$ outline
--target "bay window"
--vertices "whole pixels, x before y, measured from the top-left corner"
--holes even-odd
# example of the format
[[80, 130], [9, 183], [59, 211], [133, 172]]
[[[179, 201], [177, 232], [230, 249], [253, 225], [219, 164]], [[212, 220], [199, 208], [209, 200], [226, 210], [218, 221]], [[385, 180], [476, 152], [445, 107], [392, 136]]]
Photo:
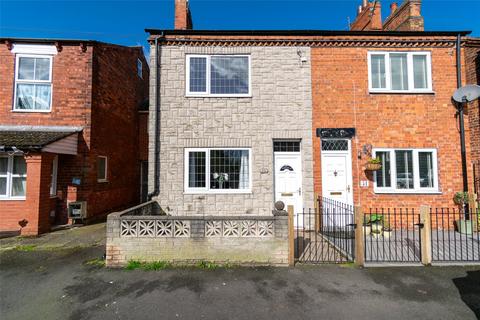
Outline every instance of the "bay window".
[[12, 156], [0, 156], [0, 199], [25, 199], [26, 191], [26, 179], [27, 175], [26, 168], [26, 163], [23, 155], [16, 155]]
[[186, 83], [186, 92], [188, 96], [232, 96], [234, 97], [249, 96], [251, 91], [250, 84], [250, 56], [246, 55], [187, 55], [187, 59], [186, 63], [187, 67], [186, 74], [187, 79]]
[[375, 192], [380, 193], [419, 193], [438, 192], [437, 154], [435, 149], [374, 149], [373, 156], [380, 159], [382, 168], [374, 172]]
[[16, 58], [15, 77], [15, 85], [14, 89], [15, 93], [14, 105], [13, 109], [16, 111], [47, 112], [51, 110], [52, 84], [52, 56], [37, 55], [17, 54]]
[[185, 150], [185, 191], [188, 193], [246, 193], [251, 191], [251, 158], [250, 149], [244, 148], [190, 148]]
[[431, 62], [431, 56], [429, 52], [368, 52], [368, 58], [369, 80], [369, 88], [370, 92], [413, 92], [432, 92]]

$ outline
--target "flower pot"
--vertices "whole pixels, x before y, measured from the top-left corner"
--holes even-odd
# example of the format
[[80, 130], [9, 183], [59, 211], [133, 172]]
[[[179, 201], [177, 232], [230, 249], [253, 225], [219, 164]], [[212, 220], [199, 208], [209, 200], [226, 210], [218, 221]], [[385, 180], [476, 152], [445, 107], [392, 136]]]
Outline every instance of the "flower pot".
[[371, 231], [373, 232], [377, 232], [375, 231], [381, 232], [383, 228], [381, 224], [379, 223], [373, 223], [371, 226]]
[[363, 230], [365, 235], [370, 235], [371, 233], [371, 226], [369, 225], [365, 225], [364, 227], [363, 225]]
[[371, 237], [376, 239], [381, 237], [382, 233], [380, 232], [371, 232]]
[[369, 171], [376, 171], [381, 169], [382, 167], [383, 166], [379, 163], [367, 163], [366, 166], [366, 170]]
[[473, 226], [473, 222], [472, 220], [468, 220], [460, 219], [461, 220], [456, 220], [455, 222], [457, 226], [457, 231], [463, 234], [471, 235], [472, 234]]
[[384, 228], [383, 233], [383, 237], [386, 238], [390, 238], [392, 234], [392, 230], [390, 229], [385, 230]]

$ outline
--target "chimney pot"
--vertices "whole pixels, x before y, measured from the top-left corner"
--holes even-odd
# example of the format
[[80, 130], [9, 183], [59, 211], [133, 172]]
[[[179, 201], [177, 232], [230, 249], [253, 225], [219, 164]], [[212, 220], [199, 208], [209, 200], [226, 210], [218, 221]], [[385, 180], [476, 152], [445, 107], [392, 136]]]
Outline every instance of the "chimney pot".
[[368, 1], [367, 0], [363, 0], [362, 6], [363, 8], [367, 7], [367, 3]]
[[358, 13], [359, 15], [362, 11], [362, 5], [359, 5], [358, 8]]
[[391, 11], [390, 14], [392, 14], [397, 10], [398, 6], [397, 2], [393, 2], [390, 6]]

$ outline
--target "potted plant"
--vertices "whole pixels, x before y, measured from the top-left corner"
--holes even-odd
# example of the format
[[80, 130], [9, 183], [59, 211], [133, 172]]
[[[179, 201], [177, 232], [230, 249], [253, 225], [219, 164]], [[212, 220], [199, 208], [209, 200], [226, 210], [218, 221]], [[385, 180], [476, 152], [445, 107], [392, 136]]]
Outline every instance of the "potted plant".
[[371, 231], [371, 225], [370, 220], [366, 217], [368, 216], [364, 216], [363, 230], [365, 235], [370, 235]]
[[371, 214], [370, 216], [370, 220], [371, 232], [377, 232], [377, 231], [381, 233], [383, 228], [383, 215], [377, 214]]
[[372, 158], [371, 160], [370, 158], [366, 164], [366, 170], [371, 171], [376, 171], [381, 169], [382, 168], [381, 159], [379, 158]]
[[[457, 231], [463, 234], [472, 234], [473, 228], [473, 221], [469, 219], [467, 220], [465, 215], [464, 217], [457, 220], [455, 220], [456, 228], [457, 226]], [[469, 196], [468, 192], [456, 192], [453, 198], [454, 202], [460, 207], [461, 212], [465, 213], [465, 208], [469, 201]]]

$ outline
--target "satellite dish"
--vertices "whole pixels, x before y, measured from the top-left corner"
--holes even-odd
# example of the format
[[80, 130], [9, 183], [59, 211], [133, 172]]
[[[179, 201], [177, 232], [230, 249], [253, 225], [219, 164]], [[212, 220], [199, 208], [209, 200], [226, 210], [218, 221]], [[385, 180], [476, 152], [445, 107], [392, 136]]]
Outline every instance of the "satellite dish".
[[466, 85], [456, 90], [453, 95], [453, 99], [457, 102], [462, 103], [464, 98], [466, 99], [466, 102], [470, 102], [475, 100], [479, 98], [480, 96], [480, 86], [478, 85]]

